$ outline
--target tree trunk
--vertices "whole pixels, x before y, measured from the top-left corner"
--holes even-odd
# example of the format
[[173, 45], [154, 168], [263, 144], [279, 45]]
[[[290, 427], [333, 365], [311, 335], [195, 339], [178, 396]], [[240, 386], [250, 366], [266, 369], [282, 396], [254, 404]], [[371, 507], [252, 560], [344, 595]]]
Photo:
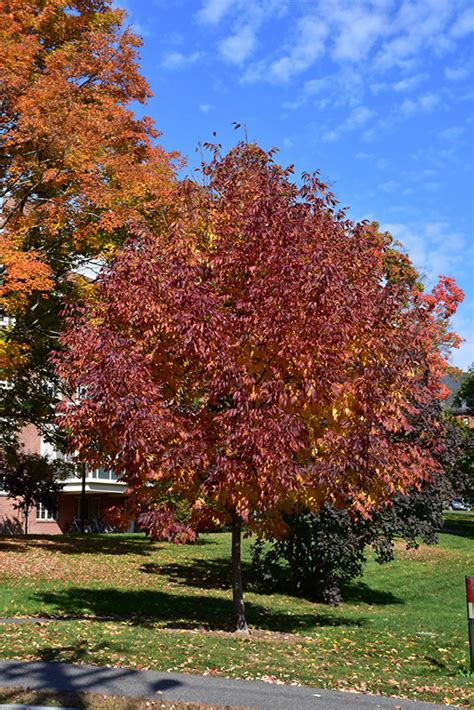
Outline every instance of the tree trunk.
[[87, 464], [83, 463], [81, 473], [81, 488], [80, 511], [80, 532], [83, 533], [85, 532], [86, 498], [86, 465]]
[[243, 597], [242, 572], [241, 563], [241, 523], [237, 515], [234, 513], [232, 525], [232, 575], [233, 603], [235, 623], [235, 631], [239, 633], [248, 634], [249, 632], [246, 619], [244, 602]]
[[24, 535], [27, 536], [28, 534], [28, 522], [30, 510], [27, 506], [24, 510]]

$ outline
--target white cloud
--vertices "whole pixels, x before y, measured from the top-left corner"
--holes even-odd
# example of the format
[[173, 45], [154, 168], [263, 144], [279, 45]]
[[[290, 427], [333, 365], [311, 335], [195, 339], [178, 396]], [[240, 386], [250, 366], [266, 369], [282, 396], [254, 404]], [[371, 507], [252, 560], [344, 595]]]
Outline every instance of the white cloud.
[[303, 72], [310, 67], [313, 63], [323, 52], [325, 48], [325, 40], [328, 33], [328, 27], [323, 21], [316, 17], [307, 16], [301, 19], [298, 24], [297, 31], [297, 35], [293, 46], [289, 53], [279, 59], [272, 62], [268, 69], [270, 78], [276, 81], [287, 81], [294, 76]]
[[364, 99], [365, 89], [364, 76], [355, 68], [351, 66], [345, 66], [334, 74], [329, 76], [329, 87], [331, 102], [334, 107], [342, 107], [349, 106], [353, 108], [361, 105]]
[[335, 108], [355, 108], [362, 103], [364, 96], [364, 88], [363, 77], [351, 66], [347, 66], [337, 72], [323, 77], [307, 80], [303, 85], [302, 93], [293, 101], [285, 101], [282, 105], [283, 109], [295, 110], [312, 101], [319, 111], [326, 111], [328, 107]]
[[385, 45], [380, 51], [375, 60], [375, 67], [383, 71], [397, 66], [402, 67], [409, 68], [412, 64], [409, 59], [410, 55], [417, 53], [412, 44], [410, 37], [402, 35], [385, 44]]
[[336, 140], [344, 133], [357, 130], [361, 128], [375, 115], [374, 111], [364, 106], [359, 106], [353, 109], [344, 122], [337, 126], [323, 132], [322, 139], [325, 142], [332, 142]]
[[235, 4], [236, 0], [206, 0], [197, 14], [197, 18], [201, 23], [218, 24]]
[[374, 111], [364, 106], [359, 106], [352, 111], [348, 118], [346, 122], [346, 126], [348, 130], [354, 130], [361, 127], [366, 124], [369, 119], [375, 115]]
[[285, 110], [295, 111], [296, 110], [306, 103], [306, 100], [303, 96], [302, 98], [294, 100], [295, 101], [284, 101], [281, 105], [281, 107]]
[[[231, 27], [219, 41], [219, 54], [225, 61], [240, 64], [247, 62], [256, 49], [262, 24], [269, 20], [276, 21], [287, 13], [288, 20], [283, 30], [283, 39], [278, 39], [258, 61], [246, 66], [241, 78], [243, 82], [287, 82], [310, 69], [323, 54], [333, 59], [339, 72], [350, 66], [357, 67], [358, 73], [367, 61], [367, 66], [361, 72], [365, 84], [367, 74], [385, 73], [399, 69], [412, 70], [412, 76], [393, 77], [388, 81], [372, 81], [373, 91], [388, 90], [403, 92], [412, 90], [426, 78], [426, 74], [416, 69], [429, 53], [442, 54], [452, 49], [456, 40], [474, 29], [474, 9], [461, 10], [468, 0], [407, 0], [397, 3], [392, 0], [320, 0], [310, 3], [305, 0], [234, 0], [203, 0], [196, 17], [201, 23], [218, 26], [224, 19]], [[306, 102], [303, 98], [296, 101], [287, 101], [287, 108], [296, 108]], [[454, 79], [453, 70], [445, 69], [446, 76]]]
[[390, 193], [391, 193], [397, 190], [400, 186], [398, 182], [394, 180], [389, 180], [379, 185], [379, 189], [385, 192]]
[[357, 61], [367, 56], [373, 46], [381, 36], [387, 32], [387, 17], [383, 8], [375, 8], [374, 6], [367, 8], [360, 4], [354, 3], [338, 3], [333, 0], [326, 5], [323, 16], [333, 20], [336, 28], [336, 34], [331, 54], [336, 60], [349, 61]]
[[133, 22], [131, 26], [132, 30], [140, 37], [145, 38], [150, 37], [152, 34], [150, 28], [146, 26], [141, 23], [135, 22]]
[[112, 5], [114, 9], [126, 10], [126, 20], [133, 32], [136, 33], [139, 37], [144, 38], [149, 37], [153, 35], [153, 24], [149, 22], [146, 25], [136, 20], [136, 8], [131, 7], [128, 0], [120, 0], [116, 4], [115, 0], [112, 0]]
[[434, 94], [430, 93], [421, 96], [415, 99], [405, 99], [400, 106], [400, 113], [406, 117], [410, 117], [420, 112], [430, 111], [439, 104], [440, 98]]
[[[399, 224], [397, 223], [387, 223], [382, 225], [382, 229], [389, 231], [394, 237], [402, 243], [404, 252], [408, 253], [415, 266], [424, 278], [427, 288], [431, 289], [441, 275], [452, 276], [460, 282], [469, 274], [468, 270], [474, 256], [474, 249], [463, 234], [452, 230], [447, 222], [441, 221]], [[474, 329], [473, 325], [474, 311], [474, 303], [468, 303], [464, 302], [452, 319], [452, 327], [465, 341], [458, 350], [453, 352], [451, 361], [459, 367], [466, 368], [474, 359]]]
[[394, 36], [384, 43], [375, 57], [374, 64], [379, 70], [387, 70], [394, 67], [407, 67], [412, 65], [415, 57], [430, 48], [438, 52], [447, 51], [451, 46], [447, 36], [447, 28], [455, 10], [455, 4], [446, 0], [418, 0], [402, 2], [396, 14], [391, 18], [390, 33]]
[[222, 20], [231, 18], [236, 19], [238, 23], [245, 22], [243, 23], [251, 22], [254, 30], [267, 17], [274, 17], [278, 18], [284, 16], [287, 12], [289, 3], [285, 0], [203, 0], [202, 5], [195, 16], [198, 21], [203, 24], [218, 25]]
[[453, 126], [439, 132], [438, 137], [443, 140], [450, 142], [456, 141], [464, 132], [464, 126]]
[[470, 72], [469, 67], [460, 67], [454, 68], [446, 67], [444, 70], [444, 74], [446, 78], [450, 81], [455, 82], [460, 81], [469, 76]]
[[393, 108], [385, 116], [364, 132], [363, 139], [368, 142], [372, 142], [379, 134], [393, 128], [394, 127], [407, 119], [424, 112], [429, 112], [439, 105], [441, 99], [437, 95], [430, 93], [414, 99], [406, 98], [400, 105]]
[[195, 63], [204, 55], [200, 52], [195, 52], [191, 54], [187, 55], [177, 51], [173, 51], [166, 54], [162, 61], [162, 68], [173, 70], [175, 69], [179, 69]]
[[343, 132], [342, 128], [341, 127], [333, 129], [325, 130], [322, 134], [321, 138], [323, 142], [333, 142], [337, 140]]
[[[283, 16], [287, 10], [287, 3], [283, 0], [206, 0], [196, 15], [197, 20], [203, 24], [218, 25], [222, 20], [226, 20], [227, 29], [225, 35], [218, 40], [219, 55], [224, 61], [236, 64], [241, 64], [249, 59], [257, 45], [257, 35], [264, 22], [270, 18], [277, 19]], [[255, 79], [261, 79], [257, 66], [250, 72], [255, 75]]]
[[173, 31], [168, 33], [167, 33], [166, 37], [163, 42], [166, 46], [171, 47], [175, 47], [184, 45], [185, 39], [184, 35], [181, 32]]
[[400, 241], [416, 267], [421, 273], [426, 275], [427, 286], [431, 287], [440, 275], [456, 276], [462, 273], [470, 252], [467, 242], [463, 234], [452, 231], [446, 222], [428, 222], [417, 224], [402, 224], [396, 223], [384, 224], [383, 228], [390, 232], [396, 239]]
[[256, 42], [255, 33], [249, 24], [242, 27], [233, 34], [220, 42], [219, 49], [221, 56], [227, 61], [231, 63], [240, 64], [248, 58], [255, 48]]
[[431, 168], [422, 168], [418, 169], [413, 169], [405, 171], [401, 174], [404, 179], [414, 183], [419, 187], [421, 184], [425, 184], [427, 178], [433, 178], [439, 175], [439, 171]]
[[456, 20], [453, 25], [451, 29], [451, 35], [456, 38], [462, 37], [473, 32], [474, 32], [474, 8], [469, 8], [462, 13]]
[[[474, 314], [474, 304], [469, 304], [463, 303], [457, 313], [452, 317], [451, 321], [452, 329], [464, 340], [458, 350], [453, 351], [451, 359], [453, 364], [465, 371], [474, 363], [474, 328], [473, 324]], [[465, 315], [470, 306], [471, 313], [470, 317]]]
[[304, 92], [307, 96], [311, 96], [318, 95], [330, 87], [331, 79], [328, 77], [324, 77], [306, 81], [304, 85]]
[[[468, 7], [468, 0], [334, 0], [202, 0], [196, 17], [201, 24], [218, 27], [217, 54], [223, 61], [242, 67], [239, 79], [242, 83], [266, 82], [292, 85], [300, 78], [299, 88], [292, 96], [289, 92], [281, 104], [283, 111], [294, 111], [310, 103], [320, 112], [343, 107], [364, 108], [369, 90], [374, 94], [385, 93], [387, 100], [384, 116], [366, 134], [367, 140], [419, 113], [432, 111], [447, 97], [427, 89], [417, 96], [414, 92], [432, 75], [433, 81], [437, 79], [430, 63], [433, 55], [438, 57], [450, 51], [471, 28], [474, 18], [474, 11]], [[467, 76], [467, 70], [458, 61], [453, 67], [445, 66], [444, 73], [447, 81], [456, 81]], [[345, 126], [325, 127], [324, 140], [335, 140], [344, 130], [352, 130], [350, 123]], [[390, 105], [389, 100], [400, 94], [408, 96], [399, 103]], [[271, 42], [264, 41], [263, 28], [266, 23]], [[184, 60], [176, 58], [172, 65], [184, 65]]]
[[392, 88], [397, 92], [404, 92], [409, 91], [415, 88], [424, 80], [427, 78], [427, 75], [423, 73], [420, 73], [404, 78], [392, 84]]
[[373, 94], [377, 95], [383, 91], [385, 91], [389, 89], [390, 88], [390, 84], [386, 82], [374, 82], [370, 84], [370, 89]]
[[412, 90], [418, 86], [422, 81], [426, 79], [428, 75], [424, 73], [420, 73], [407, 76], [394, 82], [382, 81], [374, 82], [370, 84], [370, 89], [373, 94], [377, 95], [383, 92], [394, 91], [398, 93], [407, 92]]
[[242, 79], [244, 83], [252, 83], [258, 81], [285, 82], [306, 71], [325, 50], [325, 40], [328, 33], [328, 27], [318, 16], [307, 15], [298, 19], [292, 36], [288, 40], [286, 53], [278, 59], [262, 60], [249, 66]]
[[207, 113], [213, 108], [212, 105], [205, 103], [199, 105], [199, 110], [203, 113]]

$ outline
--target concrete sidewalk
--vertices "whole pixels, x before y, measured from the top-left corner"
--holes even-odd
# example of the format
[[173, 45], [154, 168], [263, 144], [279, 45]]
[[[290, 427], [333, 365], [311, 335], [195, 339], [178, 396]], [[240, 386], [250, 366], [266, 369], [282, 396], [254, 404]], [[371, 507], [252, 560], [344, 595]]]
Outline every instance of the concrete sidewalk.
[[107, 695], [142, 696], [157, 699], [176, 700], [216, 705], [251, 708], [262, 710], [355, 710], [382, 708], [396, 710], [438, 710], [444, 706], [378, 696], [320, 690], [316, 688], [278, 685], [256, 681], [245, 681], [214, 677], [184, 674], [133, 670], [129, 669], [44, 662], [0, 661], [0, 687], [9, 687], [76, 692], [93, 692]]

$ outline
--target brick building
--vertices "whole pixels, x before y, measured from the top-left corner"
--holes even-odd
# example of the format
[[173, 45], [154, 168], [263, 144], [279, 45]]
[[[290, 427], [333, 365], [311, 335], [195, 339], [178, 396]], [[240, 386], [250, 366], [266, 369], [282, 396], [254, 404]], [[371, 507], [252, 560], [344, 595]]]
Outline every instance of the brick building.
[[[28, 527], [31, 534], [61, 534], [68, 531], [75, 520], [79, 520], [81, 508], [82, 482], [81, 478], [73, 476], [67, 479], [64, 483], [62, 491], [59, 495], [57, 511], [53, 514], [42, 506], [33, 509], [30, 514]], [[100, 468], [92, 470], [86, 470], [85, 483], [85, 518], [88, 523], [101, 520], [106, 509], [112, 506], [123, 506], [125, 502], [126, 484], [118, 480], [114, 472]], [[36, 428], [32, 425], [28, 425], [21, 433], [19, 439], [26, 453], [36, 453], [54, 458], [59, 455], [41, 436]], [[4, 491], [0, 490], [0, 532], [19, 531], [23, 528], [23, 518], [21, 513], [14, 508], [12, 499], [9, 499]]]

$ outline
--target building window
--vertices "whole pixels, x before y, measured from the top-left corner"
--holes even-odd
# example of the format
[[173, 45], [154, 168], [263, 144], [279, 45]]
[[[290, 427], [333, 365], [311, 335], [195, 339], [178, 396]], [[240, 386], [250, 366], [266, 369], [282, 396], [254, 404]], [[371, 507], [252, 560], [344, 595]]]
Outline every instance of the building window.
[[[100, 499], [97, 497], [92, 498], [90, 497], [86, 497], [85, 501], [85, 513], [84, 517], [87, 520], [99, 519], [100, 515]], [[81, 498], [79, 495], [76, 499], [76, 517], [80, 519], [81, 517]]]
[[117, 476], [113, 470], [100, 467], [100, 468], [93, 470], [90, 474], [92, 478], [96, 479], [113, 481], [117, 481]]
[[47, 508], [41, 503], [39, 503], [36, 510], [36, 521], [53, 521], [57, 519], [57, 510], [54, 511]]
[[87, 392], [85, 387], [83, 386], [78, 386], [76, 390], [76, 400], [79, 401], [85, 399], [86, 395]]

